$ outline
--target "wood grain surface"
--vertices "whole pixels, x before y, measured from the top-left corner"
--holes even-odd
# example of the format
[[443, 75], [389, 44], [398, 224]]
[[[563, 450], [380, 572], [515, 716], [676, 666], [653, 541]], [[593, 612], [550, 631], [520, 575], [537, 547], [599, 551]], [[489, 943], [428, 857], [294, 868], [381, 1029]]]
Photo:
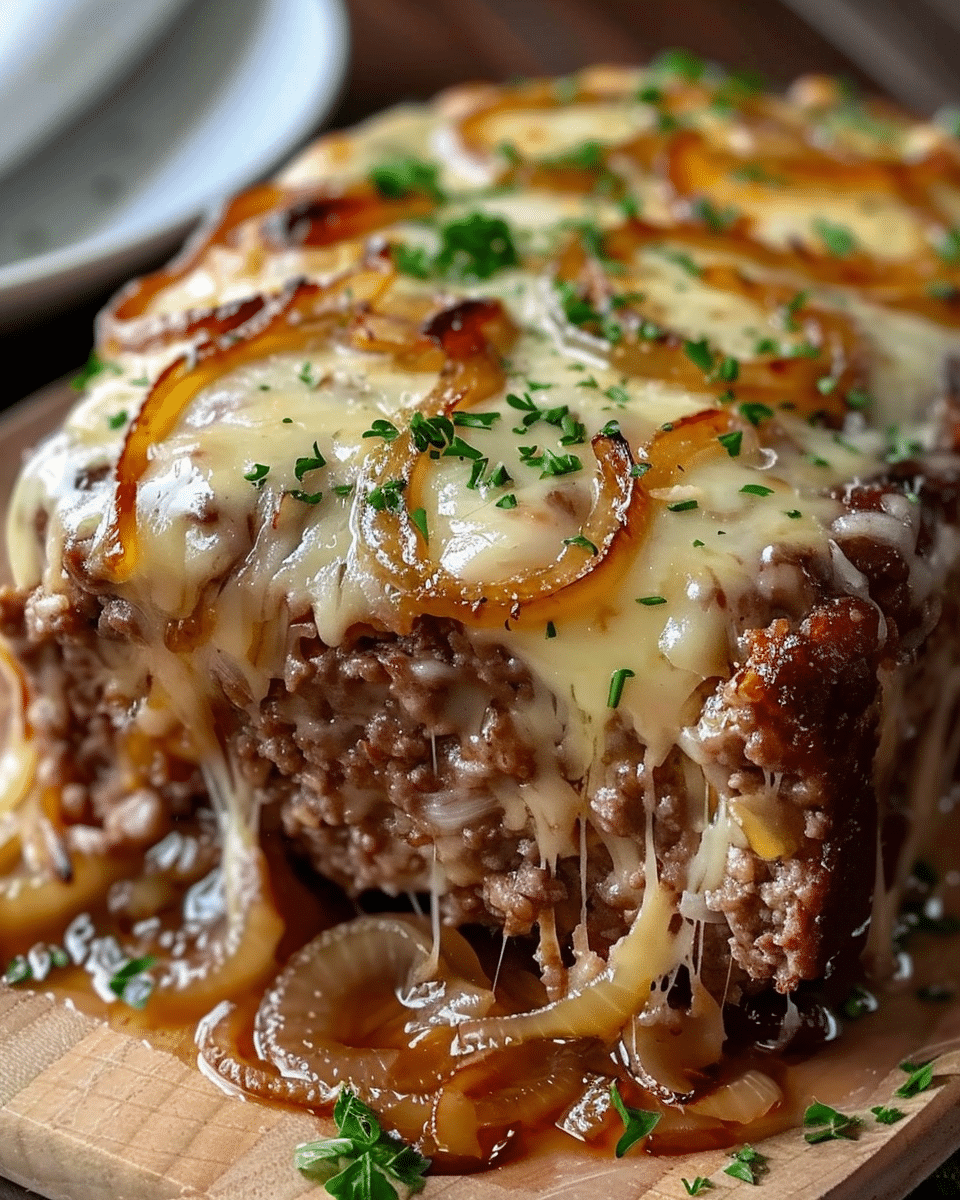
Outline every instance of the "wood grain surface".
[[[0, 1173], [52, 1200], [300, 1200], [324, 1194], [294, 1171], [293, 1148], [332, 1129], [307, 1116], [228, 1096], [183, 1061], [39, 994], [0, 987]], [[910, 1115], [896, 1126], [872, 1125], [854, 1142], [842, 1140], [809, 1147], [795, 1129], [759, 1144], [768, 1161], [763, 1193], [771, 1200], [863, 1200], [871, 1196], [898, 1198], [960, 1143], [960, 1049], [940, 1057], [935, 1089], [899, 1104]], [[752, 1194], [752, 1186], [722, 1174], [729, 1156], [721, 1150], [676, 1158], [655, 1158], [639, 1153], [620, 1160], [579, 1152], [575, 1145], [496, 1168], [479, 1176], [429, 1178], [424, 1200], [526, 1200], [533, 1197], [562, 1197], [566, 1200], [672, 1200], [684, 1194], [682, 1179], [709, 1175], [724, 1192]], [[878, 1083], [865, 1104], [885, 1104], [903, 1076], [893, 1073]]]

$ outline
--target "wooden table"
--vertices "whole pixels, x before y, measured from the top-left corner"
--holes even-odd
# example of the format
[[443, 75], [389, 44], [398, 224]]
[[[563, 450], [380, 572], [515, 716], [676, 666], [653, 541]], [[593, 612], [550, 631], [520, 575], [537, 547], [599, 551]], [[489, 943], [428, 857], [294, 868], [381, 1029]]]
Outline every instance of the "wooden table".
[[[670, 46], [683, 45], [706, 57], [740, 67], [762, 71], [774, 85], [784, 85], [801, 73], [814, 70], [841, 73], [869, 86], [849, 60], [785, 7], [769, 0], [685, 0], [668, 4], [660, 0], [348, 0], [352, 27], [352, 60], [344, 90], [327, 126], [346, 126], [399, 100], [427, 98], [441, 88], [470, 79], [504, 80], [517, 75], [564, 74], [593, 62], [639, 62]], [[87, 357], [93, 318], [109, 292], [83, 297], [69, 309], [0, 335], [0, 353], [6, 382], [0, 394], [0, 407], [10, 404], [77, 367]], [[911, 1200], [932, 1200], [939, 1196], [960, 1196], [960, 1159], [960, 1155], [912, 1195]], [[0, 1179], [0, 1200], [24, 1200], [28, 1194]], [[17, 464], [3, 463], [0, 469], [12, 472]]]

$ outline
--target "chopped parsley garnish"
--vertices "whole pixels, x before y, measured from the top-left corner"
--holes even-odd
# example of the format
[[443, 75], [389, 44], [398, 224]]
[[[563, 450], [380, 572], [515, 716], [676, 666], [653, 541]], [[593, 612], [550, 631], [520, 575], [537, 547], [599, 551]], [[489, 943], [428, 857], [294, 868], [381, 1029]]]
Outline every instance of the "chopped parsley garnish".
[[148, 375], [144, 374], [142, 376], [135, 379], [130, 379], [130, 384], [133, 386], [149, 386], [150, 381]]
[[588, 550], [593, 555], [597, 555], [599, 551], [597, 546], [583, 535], [579, 534], [574, 536], [563, 539], [563, 544]]
[[298, 1145], [294, 1154], [294, 1165], [303, 1175], [324, 1185], [329, 1194], [341, 1200], [399, 1200], [398, 1184], [406, 1195], [422, 1191], [430, 1161], [404, 1142], [396, 1133], [383, 1131], [373, 1111], [360, 1101], [352, 1091], [343, 1088], [338, 1096], [333, 1115], [339, 1137]]
[[92, 379], [107, 371], [117, 375], [122, 374], [122, 369], [116, 364], [108, 360], [101, 359], [95, 350], [91, 350], [86, 362], [77, 375], [72, 378], [70, 382], [71, 387], [77, 391], [83, 391]]
[[758, 1183], [758, 1176], [766, 1167], [766, 1157], [748, 1144], [742, 1147], [731, 1156], [733, 1161], [724, 1169], [724, 1173], [729, 1176], [754, 1185]]
[[258, 488], [258, 490], [262, 488], [270, 471], [270, 466], [260, 463], [254, 463], [251, 469], [244, 474], [243, 478]]
[[486, 482], [489, 486], [498, 487], [504, 486], [512, 482], [512, 479], [503, 463], [498, 463], [497, 465], [487, 478]]
[[689, 499], [667, 505], [668, 510], [672, 512], [682, 512], [692, 510], [698, 508], [698, 501], [695, 499]]
[[688, 358], [706, 375], [710, 374], [714, 365], [714, 356], [709, 347], [706, 338], [695, 341], [689, 340], [684, 341], [683, 348]]
[[734, 179], [770, 186], [782, 186], [786, 181], [781, 177], [773, 174], [758, 163], [746, 163], [732, 170], [731, 175]]
[[618, 405], [626, 405], [629, 401], [629, 396], [625, 389], [618, 385], [612, 385], [603, 391], [604, 395]]
[[621, 197], [617, 202], [618, 207], [625, 217], [629, 220], [637, 218], [641, 212], [640, 204], [637, 198], [628, 194]]
[[697, 1176], [693, 1181], [689, 1181], [685, 1178], [680, 1178], [687, 1195], [692, 1196], [698, 1196], [704, 1191], [715, 1186], [709, 1178]]
[[791, 331], [795, 331], [799, 328], [796, 319], [798, 312], [805, 306], [808, 301], [809, 297], [808, 293], [804, 291], [798, 291], [784, 306], [783, 311], [785, 328]]
[[751, 402], [749, 403], [743, 403], [738, 406], [738, 410], [743, 417], [753, 425], [757, 426], [762, 420], [770, 418], [774, 415], [772, 410], [767, 405], [757, 402]]
[[636, 598], [636, 603], [645, 606], [657, 606], [667, 603], [666, 598], [658, 595], [650, 595]]
[[410, 513], [410, 520], [421, 534], [425, 542], [429, 540], [428, 536], [427, 519], [425, 509], [421, 507], [414, 510]]
[[754, 346], [754, 352], [758, 355], [774, 354], [775, 356], [779, 351], [779, 343], [774, 339], [769, 337], [765, 337], [757, 340]]
[[809, 1131], [803, 1135], [808, 1144], [816, 1144], [830, 1140], [855, 1139], [863, 1123], [856, 1117], [846, 1115], [825, 1104], [816, 1101], [805, 1109], [803, 1124]]
[[443, 457], [456, 457], [461, 459], [480, 460], [483, 456], [481, 451], [470, 445], [458, 436], [455, 436], [443, 452]]
[[841, 1007], [842, 1014], [849, 1019], [858, 1019], [877, 1010], [878, 1003], [875, 997], [861, 986], [855, 985]]
[[953, 227], [946, 230], [935, 248], [941, 258], [950, 263], [960, 263], [960, 227]]
[[309, 361], [305, 361], [301, 366], [298, 372], [298, 379], [309, 387], [316, 387], [316, 382], [313, 373], [313, 366]]
[[496, 502], [496, 507], [506, 510], [516, 509], [518, 503], [516, 495], [512, 493], [507, 493]]
[[692, 277], [699, 278], [701, 274], [701, 269], [693, 259], [685, 252], [666, 246], [659, 246], [659, 251], [661, 255], [679, 267]]
[[633, 478], [640, 478], [652, 469], [652, 463], [646, 461], [643, 461], [632, 464], [629, 475]]
[[533, 447], [519, 447], [521, 461], [528, 466], [541, 468], [540, 479], [568, 474], [582, 469], [582, 461], [574, 454], [559, 455], [546, 448], [537, 453], [538, 447]]
[[400, 273], [419, 279], [427, 279], [432, 273], [432, 264], [428, 252], [422, 247], [416, 247], [394, 242], [391, 246], [391, 255], [395, 266]]
[[399, 429], [392, 423], [384, 419], [374, 420], [370, 428], [362, 433], [362, 438], [381, 438], [386, 441], [391, 442], [399, 436]]
[[302, 482], [305, 474], [313, 470], [321, 468], [326, 465], [326, 461], [319, 449], [315, 440], [312, 447], [313, 452], [312, 456], [306, 456], [298, 458], [295, 465], [295, 475], [298, 482]]
[[839, 380], [835, 375], [820, 377], [816, 382], [817, 391], [822, 395], [830, 395], [835, 389]]
[[556, 638], [557, 634], [557, 630], [553, 621], [549, 621], [546, 626], [545, 636], [548, 640]]
[[561, 419], [560, 426], [562, 433], [558, 442], [563, 446], [583, 444], [586, 440], [586, 427], [566, 412]]
[[448, 445], [454, 435], [454, 425], [467, 423], [458, 421], [456, 417], [468, 415], [455, 413], [453, 421], [442, 415], [429, 418], [418, 412], [413, 412], [410, 424], [410, 432], [417, 450], [422, 453], [432, 447], [441, 449]]
[[844, 226], [830, 222], [822, 218], [818, 218], [813, 221], [813, 230], [822, 242], [828, 253], [836, 257], [846, 257], [854, 253], [858, 248], [856, 239], [851, 231]]
[[471, 428], [490, 429], [501, 417], [500, 412], [478, 412], [458, 410], [452, 414], [453, 426]]
[[558, 156], [543, 160], [542, 165], [548, 167], [571, 168], [589, 171], [600, 169], [604, 164], [604, 146], [596, 140], [587, 140]]
[[887, 1125], [891, 1125], [905, 1118], [907, 1114], [903, 1111], [895, 1107], [879, 1106], [874, 1106], [869, 1110], [874, 1116], [877, 1123]]
[[568, 281], [557, 281], [556, 286], [565, 318], [572, 324], [579, 326], [590, 325], [596, 326], [605, 339], [612, 342], [621, 340], [623, 333], [621, 326], [594, 308], [592, 304], [578, 294], [575, 285]]
[[741, 452], [743, 435], [742, 431], [732, 431], [727, 433], [719, 435], [717, 439], [727, 452], [730, 457], [738, 457]]
[[506, 141], [501, 141], [496, 148], [497, 152], [504, 158], [509, 165], [514, 166], [518, 166], [522, 164], [522, 157], [517, 148], [513, 143]]
[[791, 519], [799, 519], [802, 515], [802, 511], [794, 509], [785, 512], [786, 516]]
[[889, 426], [887, 430], [888, 446], [886, 454], [886, 461], [890, 463], [897, 463], [911, 459], [923, 453], [923, 445], [919, 440], [912, 439], [902, 432], [898, 426]]
[[945, 281], [934, 281], [927, 285], [927, 294], [933, 298], [945, 302], [951, 302], [960, 298], [960, 288], [955, 284]]
[[7, 966], [2, 978], [3, 983], [10, 985], [16, 985], [32, 978], [32, 971], [28, 959], [23, 955], [17, 955]]
[[653, 60], [650, 67], [651, 72], [658, 76], [668, 75], [692, 83], [699, 81], [703, 76], [706, 70], [706, 64], [703, 59], [686, 49], [682, 48], [675, 48], [664, 51]]
[[847, 406], [856, 410], [864, 410], [871, 406], [873, 400], [868, 393], [860, 389], [850, 389], [846, 394], [845, 399]]
[[393, 479], [386, 482], [370, 491], [367, 496], [367, 502], [377, 511], [399, 512], [402, 505], [402, 499], [401, 494], [406, 485], [406, 481], [402, 479]]
[[299, 501], [311, 505], [317, 505], [322, 499], [323, 492], [308, 493], [300, 489], [294, 489], [287, 492], [290, 496]]
[[893, 1094], [899, 1098], [910, 1098], [928, 1089], [931, 1085], [933, 1078], [933, 1060], [922, 1064], [917, 1064], [910, 1062], [903, 1062], [899, 1065], [901, 1070], [908, 1074], [908, 1079]]
[[773, 494], [773, 489], [764, 485], [754, 484], [746, 484], [739, 490], [743, 494], [747, 494], [762, 497]]
[[158, 961], [152, 956], [145, 956], [140, 958], [131, 960], [118, 969], [111, 978], [108, 985], [111, 992], [131, 1007], [138, 1009], [144, 1008], [153, 989], [153, 982], [144, 976]]
[[412, 192], [424, 192], [437, 201], [442, 201], [445, 197], [438, 184], [439, 167], [435, 164], [424, 161], [411, 156], [404, 156], [383, 162], [372, 169], [369, 174], [370, 181], [382, 195], [388, 198], [400, 198]]
[[338, 497], [346, 497], [353, 491], [353, 484], [341, 484], [333, 486], [332, 490]]
[[500, 270], [515, 266], [520, 262], [509, 226], [503, 219], [476, 212], [450, 222], [441, 229], [441, 246], [434, 263], [441, 274], [457, 280], [487, 279]]
[[691, 209], [693, 216], [716, 233], [723, 233], [738, 220], [740, 213], [734, 207], [726, 207], [720, 210], [706, 198], [700, 197], [693, 202]]
[[[610, 1098], [625, 1127], [625, 1131], [621, 1136], [615, 1148], [615, 1157], [620, 1158], [636, 1144], [648, 1137], [660, 1120], [661, 1114], [638, 1109], [627, 1106], [621, 1098], [616, 1082], [610, 1086]], [[634, 672], [624, 669], [614, 672], [611, 683], [609, 707], [615, 708], [619, 702], [624, 680], [628, 677], [633, 677]], [[614, 685], [619, 676], [619, 690], [614, 701]]]
[[107, 421], [108, 425], [111, 430], [117, 430], [121, 428], [127, 423], [128, 417], [127, 410], [121, 410], [110, 416]]
[[601, 435], [607, 437], [616, 437], [621, 435], [621, 430], [619, 422], [615, 419], [611, 419], [600, 430]]
[[739, 375], [739, 363], [737, 359], [731, 356], [725, 356], [720, 361], [715, 370], [715, 377], [724, 382], [735, 382]]

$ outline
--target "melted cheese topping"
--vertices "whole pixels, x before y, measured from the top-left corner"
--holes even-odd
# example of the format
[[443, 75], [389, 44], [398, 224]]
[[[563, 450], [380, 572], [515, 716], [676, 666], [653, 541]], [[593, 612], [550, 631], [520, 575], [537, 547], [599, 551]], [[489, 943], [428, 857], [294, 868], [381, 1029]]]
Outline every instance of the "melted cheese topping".
[[[863, 582], [833, 541], [845, 511], [831, 489], [883, 471], [891, 423], [907, 438], [930, 437], [912, 424], [938, 392], [941, 364], [960, 347], [955, 326], [761, 253], [804, 246], [822, 252], [823, 231], [840, 228], [847, 250], [900, 263], [931, 243], [930, 221], [899, 193], [777, 182], [778, 159], [762, 159], [764, 129], [689, 99], [679, 110], [710, 152], [737, 152], [759, 179], [736, 190], [738, 212], [708, 216], [707, 225], [750, 219], [755, 255], [733, 239], [725, 250], [679, 235], [696, 196], [677, 212], [670, 190], [636, 148], [667, 119], [658, 104], [636, 98], [644, 76], [612, 72], [582, 78], [583, 97], [551, 106], [495, 103], [482, 121], [466, 95], [435, 108], [401, 110], [313, 147], [281, 177], [284, 187], [343, 197], [383, 161], [431, 151], [447, 201], [432, 220], [400, 219], [359, 235], [274, 245], [255, 220], [242, 223], [150, 293], [142, 317], [158, 319], [166, 335], [114, 356], [63, 427], [26, 465], [12, 505], [8, 538], [18, 587], [64, 590], [66, 552], [79, 546], [92, 572], [108, 579], [116, 516], [112, 476], [148, 387], [193, 341], [188, 331], [165, 318], [280, 290], [297, 276], [325, 285], [386, 241], [431, 261], [443, 252], [445, 223], [477, 212], [506, 221], [520, 260], [482, 278], [401, 278], [392, 294], [442, 311], [465, 299], [498, 300], [519, 333], [506, 359], [504, 384], [470, 411], [489, 420], [455, 429], [468, 451], [427, 456], [401, 502], [419, 515], [430, 560], [463, 585], [489, 585], [555, 562], [601, 498], [591, 440], [613, 420], [641, 464], [671, 427], [709, 408], [730, 413], [732, 444], [711, 435], [646, 496], [645, 527], [598, 605], [564, 605], [555, 619], [467, 629], [516, 653], [535, 676], [536, 701], [522, 717], [541, 756], [538, 779], [496, 799], [509, 829], [532, 819], [544, 863], [578, 851], [591, 773], [602, 759], [612, 708], [643, 744], [648, 773], [681, 744], [691, 767], [704, 688], [730, 676], [751, 614], [794, 583], [792, 562], [816, 560], [840, 592], [863, 593]], [[192, 396], [168, 434], [154, 443], [136, 485], [137, 568], [112, 586], [140, 614], [145, 644], [119, 682], [149, 724], [148, 675], [166, 680], [166, 691], [241, 692], [255, 705], [283, 670], [287, 624], [311, 612], [322, 642], [336, 647], [357, 624], [404, 629], [397, 589], [387, 584], [361, 531], [391, 436], [404, 434], [437, 387], [439, 368], [420, 370], [333, 336], [230, 369]], [[846, 360], [826, 335], [813, 345], [824, 402], [847, 369], [873, 398], [870, 422], [851, 407], [838, 427], [811, 421], [787, 383], [773, 405], [737, 396], [749, 370], [768, 369], [771, 339], [784, 373], [809, 356], [813, 308], [847, 323], [857, 348]], [[700, 846], [688, 869], [688, 896], [718, 887], [729, 846], [751, 844], [762, 856], [791, 853], [789, 835], [774, 830], [765, 796], [738, 797], [719, 779], [719, 804], [703, 803]], [[644, 937], [672, 947], [648, 828], [646, 846], [605, 835], [616, 875], [645, 912]], [[611, 264], [593, 243], [624, 222], [624, 191], [662, 233]], [[652, 323], [651, 344], [676, 350], [677, 370], [650, 378], [618, 356], [624, 345], [644, 345], [644, 322]], [[512, 156], [548, 172], [591, 169], [597, 186], [563, 185], [565, 177], [500, 178]], [[171, 627], [200, 617], [204, 630], [169, 670]], [[565, 254], [586, 222], [586, 253], [557, 284]], [[720, 285], [710, 269], [727, 264], [747, 273], [749, 286]], [[573, 297], [618, 328], [575, 317]], [[666, 970], [692, 951], [682, 937], [660, 965]], [[726, 177], [713, 195], [718, 210], [734, 187]], [[712, 365], [690, 377], [699, 344]], [[442, 825], [443, 797], [436, 795], [430, 810]], [[37, 512], [47, 517], [42, 542], [35, 535]], [[910, 530], [909, 512], [888, 518]], [[190, 725], [190, 701], [177, 714]]]

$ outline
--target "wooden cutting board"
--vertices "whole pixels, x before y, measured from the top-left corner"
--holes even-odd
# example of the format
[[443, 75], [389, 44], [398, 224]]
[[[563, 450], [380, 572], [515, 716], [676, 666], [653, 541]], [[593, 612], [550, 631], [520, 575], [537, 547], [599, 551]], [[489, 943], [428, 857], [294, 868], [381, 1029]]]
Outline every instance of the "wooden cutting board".
[[[311, 1117], [228, 1096], [184, 1060], [41, 994], [0, 985], [0, 1174], [53, 1200], [284, 1200], [325, 1196], [323, 1189], [304, 1180], [293, 1167], [294, 1146], [333, 1131]], [[767, 1200], [897, 1200], [960, 1145], [960, 1002], [930, 1007], [920, 1046], [915, 1033], [865, 1022], [862, 1035], [832, 1044], [806, 1066], [808, 1087], [823, 1101], [859, 1113], [886, 1102], [905, 1077], [895, 1066], [900, 1058], [939, 1055], [934, 1088], [914, 1098], [896, 1102], [909, 1116], [893, 1127], [866, 1122], [860, 1139], [808, 1146], [797, 1129], [775, 1136], [759, 1145], [770, 1164], [762, 1183]], [[701, 1152], [680, 1158], [655, 1158], [637, 1151], [620, 1161], [584, 1150], [561, 1136], [532, 1156], [471, 1177], [431, 1177], [426, 1184], [425, 1200], [525, 1200], [529, 1197], [562, 1197], [566, 1200], [676, 1200], [686, 1195], [682, 1180], [708, 1175], [720, 1192], [752, 1193], [752, 1186], [724, 1175], [728, 1152]], [[21, 452], [55, 423], [72, 394], [61, 383], [0, 419], [0, 512], [4, 509]], [[858, 1057], [855, 1091], [849, 1093], [849, 1058]]]

